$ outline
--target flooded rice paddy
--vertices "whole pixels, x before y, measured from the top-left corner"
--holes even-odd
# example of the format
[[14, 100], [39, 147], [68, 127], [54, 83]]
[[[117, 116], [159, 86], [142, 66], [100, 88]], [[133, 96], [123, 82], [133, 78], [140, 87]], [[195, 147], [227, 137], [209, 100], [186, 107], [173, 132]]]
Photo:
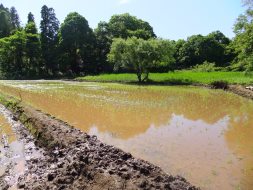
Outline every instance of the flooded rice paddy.
[[97, 135], [102, 141], [121, 148], [137, 157], [141, 158], [161, 167], [165, 171], [170, 174], [183, 176], [193, 184], [205, 189], [252, 189], [253, 185], [253, 102], [235, 95], [218, 90], [211, 90], [193, 87], [137, 86], [114, 84], [86, 83], [50, 81], [0, 81], [0, 91], [14, 96], [45, 112], [65, 121], [86, 132]]

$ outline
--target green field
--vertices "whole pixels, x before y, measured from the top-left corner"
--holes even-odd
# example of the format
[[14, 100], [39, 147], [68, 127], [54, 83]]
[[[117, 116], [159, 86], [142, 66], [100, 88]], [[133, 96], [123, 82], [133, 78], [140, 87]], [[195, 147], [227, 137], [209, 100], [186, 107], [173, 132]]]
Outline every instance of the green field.
[[[253, 77], [251, 76], [247, 76], [242, 72], [202, 72], [182, 71], [178, 71], [180, 72], [160, 73], [151, 73], [149, 78], [151, 82], [161, 84], [210, 84], [215, 81], [226, 81], [230, 84], [239, 84], [244, 85], [253, 84]], [[134, 74], [103, 74], [101, 75], [94, 76], [78, 77], [77, 80], [85, 81], [104, 82], [112, 82], [129, 83], [133, 83], [137, 82], [137, 76]]]

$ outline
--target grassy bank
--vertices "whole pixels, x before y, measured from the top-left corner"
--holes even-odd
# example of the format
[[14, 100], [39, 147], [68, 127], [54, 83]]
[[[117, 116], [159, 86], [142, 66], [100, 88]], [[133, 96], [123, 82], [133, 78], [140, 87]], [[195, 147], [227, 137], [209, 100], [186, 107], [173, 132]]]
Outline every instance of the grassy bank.
[[[253, 77], [251, 76], [246, 76], [244, 73], [240, 72], [201, 72], [183, 71], [179, 71], [181, 72], [159, 73], [151, 73], [149, 78], [151, 82], [155, 83], [176, 84], [210, 84], [215, 81], [222, 81], [220, 80], [226, 81], [230, 84], [239, 84], [244, 85], [253, 84]], [[101, 74], [103, 75], [94, 76], [78, 77], [77, 80], [85, 81], [104, 82], [119, 82], [132, 83], [137, 82], [137, 76], [134, 74]]]

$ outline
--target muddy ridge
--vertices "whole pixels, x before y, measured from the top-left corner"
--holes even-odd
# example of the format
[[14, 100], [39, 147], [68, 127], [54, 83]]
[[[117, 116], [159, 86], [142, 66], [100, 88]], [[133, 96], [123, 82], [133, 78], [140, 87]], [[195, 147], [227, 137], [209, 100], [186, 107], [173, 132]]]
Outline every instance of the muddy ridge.
[[245, 87], [247, 86], [239, 85], [233, 85], [223, 84], [220, 86], [211, 85], [197, 84], [193, 84], [193, 86], [202, 87], [210, 89], [222, 89], [222, 90], [230, 92], [245, 98], [253, 100], [253, 90], [250, 88]]
[[243, 97], [253, 100], [253, 91], [248, 89], [246, 89], [246, 87], [239, 85], [229, 85], [227, 90], [236, 94]]
[[20, 120], [33, 135], [36, 139], [34, 144], [39, 148], [44, 150], [43, 156], [30, 159], [27, 163], [27, 169], [23, 175], [19, 177], [18, 184], [18, 188], [25, 189], [34, 189], [38, 190], [53, 189], [104, 189], [157, 189], [180, 190], [194, 190], [199, 188], [193, 186], [183, 178], [179, 176], [172, 176], [165, 173], [158, 167], [143, 160], [137, 159], [130, 154], [123, 151], [113, 146], [108, 145], [98, 140], [96, 136], [91, 136], [71, 126], [66, 123], [23, 104], [21, 105], [12, 101], [11, 103], [2, 99], [1, 102], [13, 112], [15, 120]]
[[[188, 86], [193, 86], [202, 87], [210, 89], [222, 89], [233, 93], [243, 97], [246, 98], [253, 100], [253, 92], [252, 88], [248, 88], [248, 90], [245, 86], [241, 85], [235, 85], [225, 84], [221, 86], [217, 86], [208, 84], [195, 83], [187, 82], [180, 82], [178, 83], [177, 81], [167, 82], [154, 82], [150, 81], [146, 83], [131, 82], [127, 82], [121, 81], [122, 82], [108, 81], [95, 81], [97, 80], [92, 81], [88, 81], [76, 79], [72, 80], [62, 80], [65, 81], [84, 82], [91, 82], [110, 83], [126, 84], [135, 85], [156, 85], [175, 86], [185, 85]], [[220, 83], [219, 82], [223, 83], [225, 81], [216, 81], [216, 82]]]

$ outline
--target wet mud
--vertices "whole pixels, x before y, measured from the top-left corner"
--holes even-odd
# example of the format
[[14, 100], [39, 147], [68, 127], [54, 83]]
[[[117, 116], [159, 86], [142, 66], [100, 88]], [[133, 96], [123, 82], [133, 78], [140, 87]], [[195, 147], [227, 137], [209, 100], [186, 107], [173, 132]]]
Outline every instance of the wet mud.
[[29, 163], [31, 159], [42, 157], [43, 155], [43, 149], [40, 149], [35, 146], [33, 136], [31, 136], [29, 132], [20, 121], [17, 120], [10, 111], [5, 108], [4, 106], [0, 105], [0, 113], [1, 121], [0, 126], [0, 134], [1, 138], [0, 147], [0, 189], [2, 190], [9, 189], [14, 190], [18, 189], [18, 184], [20, 180], [28, 169], [26, 163]]

